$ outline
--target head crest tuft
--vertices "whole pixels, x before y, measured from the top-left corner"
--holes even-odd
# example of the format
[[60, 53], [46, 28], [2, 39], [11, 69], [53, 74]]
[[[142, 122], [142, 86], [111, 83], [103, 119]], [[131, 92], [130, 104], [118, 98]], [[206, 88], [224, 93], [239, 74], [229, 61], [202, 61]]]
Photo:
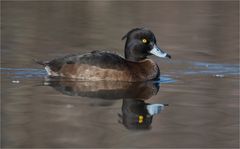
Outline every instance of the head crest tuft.
[[144, 29], [144, 27], [140, 28], [135, 28], [131, 30], [126, 34], [122, 37], [122, 41], [123, 40], [128, 37], [131, 33], [135, 31]]

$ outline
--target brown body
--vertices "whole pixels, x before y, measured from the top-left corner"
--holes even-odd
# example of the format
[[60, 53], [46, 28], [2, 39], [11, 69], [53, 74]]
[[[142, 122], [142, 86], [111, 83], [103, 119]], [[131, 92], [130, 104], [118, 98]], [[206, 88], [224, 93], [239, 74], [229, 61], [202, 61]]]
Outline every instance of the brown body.
[[159, 69], [157, 65], [152, 60], [148, 59], [138, 62], [133, 62], [125, 60], [124, 59], [125, 63], [119, 63], [119, 64], [109, 68], [102, 67], [96, 64], [95, 65], [91, 64], [78, 63], [70, 64], [64, 63], [58, 71], [54, 71], [49, 69], [49, 67], [45, 67], [51, 76], [59, 76], [69, 78], [73, 78], [82, 80], [93, 81], [107, 80], [110, 81], [124, 81], [133, 82], [151, 80], [155, 79], [160, 76], [159, 75]]

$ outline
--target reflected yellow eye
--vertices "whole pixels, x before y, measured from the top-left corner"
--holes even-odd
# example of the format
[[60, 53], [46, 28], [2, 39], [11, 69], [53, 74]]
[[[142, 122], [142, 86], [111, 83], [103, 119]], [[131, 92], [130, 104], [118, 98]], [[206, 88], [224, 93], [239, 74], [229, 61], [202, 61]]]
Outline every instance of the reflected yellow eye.
[[143, 38], [142, 41], [145, 45], [148, 41], [146, 40], [148, 39]]
[[141, 115], [139, 115], [138, 118], [138, 122], [139, 124], [143, 123], [144, 117]]

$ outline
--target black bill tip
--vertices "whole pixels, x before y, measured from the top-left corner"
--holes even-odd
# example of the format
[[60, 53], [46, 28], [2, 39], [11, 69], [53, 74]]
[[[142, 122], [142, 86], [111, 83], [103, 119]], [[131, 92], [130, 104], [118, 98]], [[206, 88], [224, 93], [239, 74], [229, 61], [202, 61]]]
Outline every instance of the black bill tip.
[[167, 54], [166, 57], [170, 59], [171, 59], [171, 55]]

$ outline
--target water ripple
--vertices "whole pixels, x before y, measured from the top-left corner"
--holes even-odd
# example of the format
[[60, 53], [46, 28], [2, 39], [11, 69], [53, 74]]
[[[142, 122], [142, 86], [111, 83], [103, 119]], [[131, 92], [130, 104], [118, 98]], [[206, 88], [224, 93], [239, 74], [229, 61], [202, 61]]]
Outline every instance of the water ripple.
[[185, 74], [192, 75], [196, 74], [208, 75], [222, 76], [227, 75], [239, 75], [239, 68], [240, 68], [238, 64], [220, 64], [216, 63], [198, 62], [191, 62], [191, 67], [190, 67], [183, 73]]
[[46, 71], [42, 69], [25, 68], [0, 68], [1, 72], [1, 74], [3, 74], [11, 76], [11, 78], [34, 78], [43, 77], [47, 75]]

